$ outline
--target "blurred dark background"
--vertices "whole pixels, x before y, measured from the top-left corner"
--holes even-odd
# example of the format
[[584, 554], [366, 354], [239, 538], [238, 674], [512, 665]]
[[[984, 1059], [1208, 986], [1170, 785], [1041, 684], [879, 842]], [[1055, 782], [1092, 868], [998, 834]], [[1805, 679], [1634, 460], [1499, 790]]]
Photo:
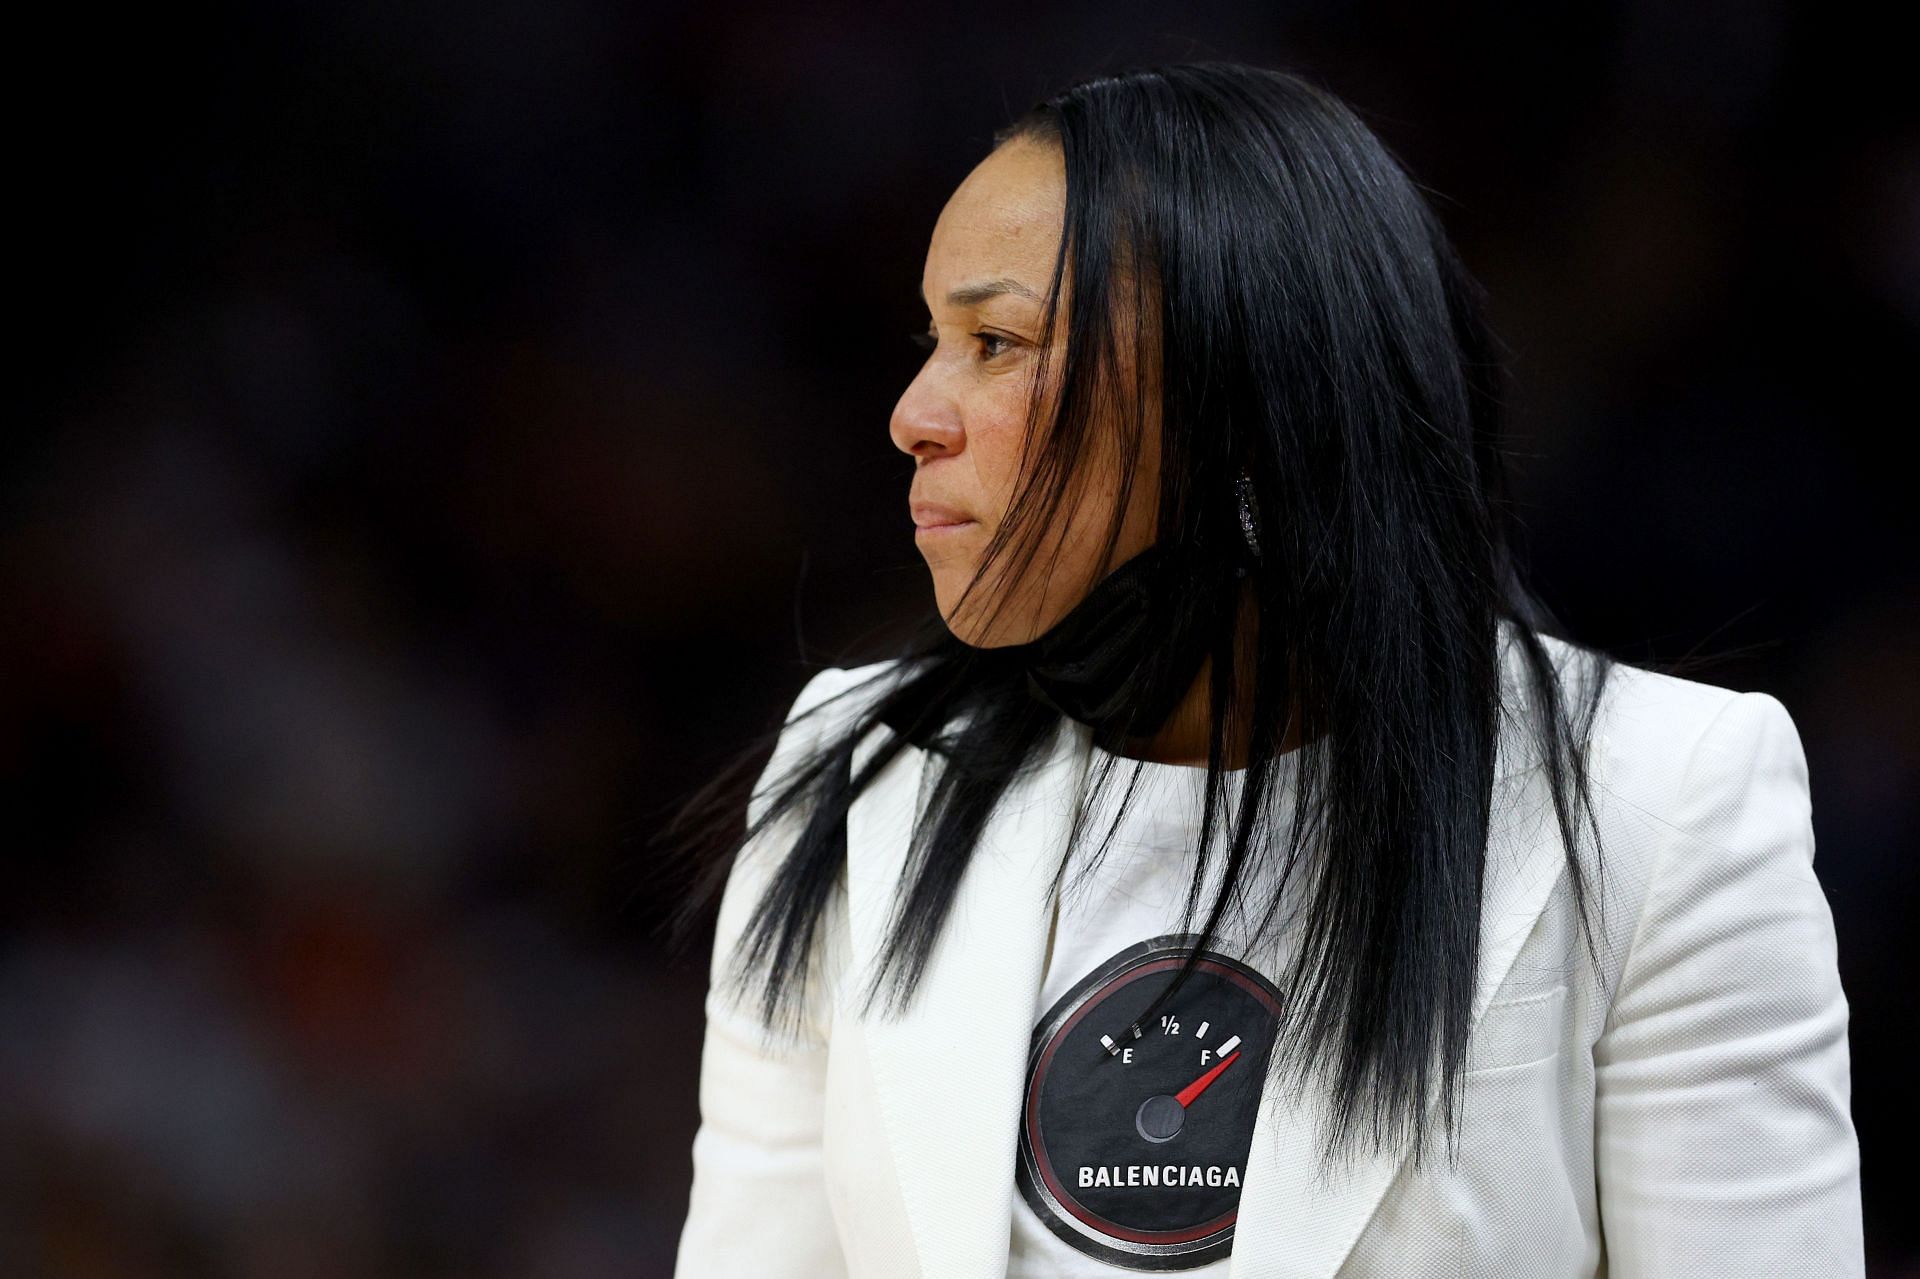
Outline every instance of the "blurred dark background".
[[0, 729], [11, 850], [0, 908], [0, 1273], [75, 1276], [667, 1276], [687, 1200], [706, 957], [669, 965], [656, 932], [665, 903], [636, 891], [664, 811], [783, 711], [809, 670], [933, 605], [905, 509], [910, 462], [887, 438], [889, 411], [917, 367], [918, 281], [934, 216], [1001, 124], [1063, 80], [1136, 62], [1218, 56], [1303, 71], [1353, 102], [1432, 191], [1514, 349], [1516, 446], [1539, 580], [1576, 635], [1630, 660], [1711, 657], [1695, 678], [1778, 695], [1801, 728], [1849, 999], [1873, 1274], [1920, 1274], [1920, 1225], [1906, 1203], [1916, 1116], [1900, 1037], [1912, 986], [1920, 725], [1912, 477], [1892, 460], [1917, 427], [1908, 392], [1920, 309], [1920, 206], [1908, 47], [1834, 4], [1652, 3], [1537, 6], [1293, 3], [872, 10], [850, 5], [648, 6], [593, 0], [357, 3], [41, 15], [16, 31], [17, 387], [6, 434]]

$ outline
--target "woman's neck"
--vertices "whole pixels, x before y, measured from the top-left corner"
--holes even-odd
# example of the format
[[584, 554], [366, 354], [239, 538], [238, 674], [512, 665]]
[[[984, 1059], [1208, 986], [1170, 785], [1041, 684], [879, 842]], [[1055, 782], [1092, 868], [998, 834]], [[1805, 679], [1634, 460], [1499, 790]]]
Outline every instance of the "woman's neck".
[[[1116, 753], [1127, 758], [1162, 764], [1205, 767], [1210, 729], [1210, 684], [1212, 661], [1210, 654], [1202, 663], [1194, 681], [1160, 730], [1150, 738], [1128, 738]], [[1242, 580], [1239, 599], [1239, 627], [1236, 633], [1237, 680], [1229, 698], [1251, 695], [1257, 656], [1258, 612], [1251, 582]], [[1234, 771], [1246, 768], [1250, 730], [1244, 714], [1236, 715], [1230, 705], [1224, 767]], [[1291, 751], [1299, 745], [1297, 714], [1290, 719], [1280, 753]]]

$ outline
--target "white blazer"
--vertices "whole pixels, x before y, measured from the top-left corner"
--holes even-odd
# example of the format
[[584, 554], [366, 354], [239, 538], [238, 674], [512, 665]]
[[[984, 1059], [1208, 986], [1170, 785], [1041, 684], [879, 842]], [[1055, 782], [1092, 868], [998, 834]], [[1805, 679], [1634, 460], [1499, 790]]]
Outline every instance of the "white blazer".
[[[1458, 1164], [1418, 1168], [1387, 1154], [1324, 1177], [1314, 1161], [1317, 1099], [1263, 1097], [1244, 1176], [1230, 1262], [1233, 1279], [1357, 1279], [1376, 1276], [1845, 1277], [1864, 1273], [1856, 1133], [1851, 1122], [1847, 1016], [1830, 909], [1814, 874], [1807, 766], [1794, 722], [1777, 699], [1621, 666], [1610, 677], [1591, 756], [1602, 841], [1602, 976], [1583, 957], [1544, 771], [1510, 715], [1502, 743], [1484, 885], [1480, 960]], [[849, 811], [847, 875], [828, 912], [804, 1041], [770, 1041], [750, 1013], [708, 991], [691, 1194], [674, 1270], [681, 1279], [1002, 1279], [1009, 1254], [1019, 1119], [1050, 924], [1043, 893], [1063, 847], [1091, 735], [1066, 718], [1038, 770], [1016, 779], [991, 817], [912, 1007], [897, 1020], [859, 1018], [855, 999], [879, 951], [929, 755], [909, 743]], [[719, 973], [774, 860], [792, 844], [797, 811], [742, 851], [722, 898], [709, 981]], [[778, 777], [800, 748], [853, 712], [844, 702], [785, 732], [762, 779]], [[799, 693], [794, 714], [880, 669], [822, 670]], [[856, 768], [881, 741], [882, 727], [861, 741]]]

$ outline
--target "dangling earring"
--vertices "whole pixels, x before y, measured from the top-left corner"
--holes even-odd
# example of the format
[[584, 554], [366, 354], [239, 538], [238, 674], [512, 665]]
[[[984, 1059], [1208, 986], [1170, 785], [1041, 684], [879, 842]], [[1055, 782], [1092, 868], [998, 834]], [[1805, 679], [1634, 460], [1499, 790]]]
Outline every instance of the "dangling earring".
[[[1255, 502], [1252, 482], [1244, 467], [1236, 478], [1239, 508], [1239, 520], [1245, 543], [1253, 562], [1257, 564], [1262, 554], [1256, 531], [1257, 522], [1257, 506]], [[1236, 570], [1236, 576], [1244, 576], [1247, 568], [1243, 565]]]

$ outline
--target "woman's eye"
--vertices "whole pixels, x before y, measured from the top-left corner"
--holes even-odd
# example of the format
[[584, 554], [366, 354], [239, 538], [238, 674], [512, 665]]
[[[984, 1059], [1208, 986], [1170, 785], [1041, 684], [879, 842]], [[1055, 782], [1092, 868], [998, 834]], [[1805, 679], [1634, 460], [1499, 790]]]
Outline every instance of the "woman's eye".
[[[977, 332], [969, 335], [983, 344], [983, 358], [994, 359], [1012, 345], [1011, 341], [999, 335], [986, 332]], [[908, 339], [923, 351], [931, 352], [937, 348], [938, 342], [937, 336], [931, 332], [908, 333]]]
[[996, 343], [1000, 344], [1000, 349], [983, 352], [985, 358], [992, 359], [1012, 344], [1006, 339], [994, 334], [981, 332], [970, 335], [985, 344]]

